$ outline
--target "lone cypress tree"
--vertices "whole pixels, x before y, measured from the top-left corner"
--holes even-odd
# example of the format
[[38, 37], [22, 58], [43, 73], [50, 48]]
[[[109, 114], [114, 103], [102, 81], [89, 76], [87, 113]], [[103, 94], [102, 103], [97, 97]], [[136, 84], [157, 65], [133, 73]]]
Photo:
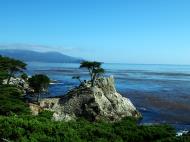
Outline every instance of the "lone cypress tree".
[[85, 61], [81, 62], [80, 68], [84, 68], [88, 69], [90, 77], [91, 81], [90, 79], [91, 83], [91, 87], [94, 87], [95, 83], [95, 81], [99, 76], [105, 72], [105, 70], [101, 67], [102, 63], [100, 62], [93, 61], [93, 62], [88, 61]]

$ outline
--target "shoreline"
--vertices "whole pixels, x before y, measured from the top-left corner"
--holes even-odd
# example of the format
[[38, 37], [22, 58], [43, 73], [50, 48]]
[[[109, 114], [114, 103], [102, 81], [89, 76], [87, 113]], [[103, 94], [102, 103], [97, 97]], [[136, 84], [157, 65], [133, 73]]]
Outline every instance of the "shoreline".
[[[118, 91], [124, 96], [128, 97], [136, 106], [145, 108], [148, 110], [140, 110], [143, 114], [145, 122], [155, 123], [160, 122], [166, 122], [177, 125], [176, 128], [181, 127], [178, 125], [188, 124], [190, 123], [188, 119], [186, 119], [190, 117], [190, 107], [188, 103], [184, 103], [188, 101], [188, 93], [190, 90], [190, 78], [187, 74], [190, 74], [190, 68], [185, 68], [181, 67], [173, 69], [167, 67], [159, 69], [160, 68], [156, 68], [152, 69], [152, 66], [145, 65], [147, 67], [135, 65], [134, 67], [122, 65], [122, 68], [110, 65], [105, 67], [108, 71], [107, 75], [108, 74], [113, 73], [116, 79], [116, 87]], [[58, 63], [56, 65], [45, 63], [47, 64], [43, 64], [43, 67], [41, 71], [39, 70], [38, 65], [33, 65], [33, 69], [31, 68], [28, 69], [29, 72], [40, 73], [47, 73], [53, 80], [57, 80], [57, 83], [52, 83], [50, 87], [51, 98], [60, 96], [64, 94], [71, 88], [77, 85], [77, 80], [70, 79], [75, 75], [79, 73], [82, 74], [82, 78], [85, 79], [86, 77], [86, 72], [78, 72], [77, 68], [77, 64], [72, 65], [68, 64], [61, 64], [61, 68]], [[165, 71], [165, 70], [175, 72], [170, 76], [167, 74], [157, 73]], [[144, 72], [147, 74], [144, 77]], [[175, 74], [176, 71], [179, 74]], [[184, 72], [188, 73], [186, 73], [184, 77]], [[156, 73], [152, 73], [155, 71]]]

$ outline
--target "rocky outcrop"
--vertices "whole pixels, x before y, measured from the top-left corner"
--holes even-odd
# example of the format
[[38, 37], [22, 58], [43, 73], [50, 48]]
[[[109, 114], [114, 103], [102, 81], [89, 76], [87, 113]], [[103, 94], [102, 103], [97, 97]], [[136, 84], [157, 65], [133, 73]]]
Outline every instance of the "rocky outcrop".
[[[31, 91], [32, 90], [29, 86], [28, 82], [21, 78], [17, 77], [13, 78], [15, 77], [11, 77], [10, 80], [9, 84], [12, 85], [14, 85], [18, 87], [23, 89], [23, 91]], [[9, 79], [5, 79], [4, 81], [3, 79], [3, 84], [7, 84], [7, 80]]]
[[67, 94], [60, 98], [56, 98], [44, 99], [40, 101], [40, 107], [47, 110], [54, 111], [53, 119], [57, 120], [66, 120], [66, 121], [75, 119], [78, 117], [83, 117], [89, 120], [93, 121], [101, 119], [105, 119], [111, 121], [115, 121], [119, 120], [124, 117], [129, 116], [136, 117], [140, 117], [141, 115], [140, 114], [132, 103], [128, 98], [123, 97], [116, 91], [113, 77], [108, 77], [110, 78], [102, 78], [97, 80], [96, 82], [96, 86], [91, 88], [89, 84], [79, 86], [79, 87], [73, 89], [67, 93]]
[[39, 105], [32, 103], [30, 103], [28, 104], [30, 109], [32, 113], [32, 115], [38, 115], [40, 111], [41, 112], [43, 110]]

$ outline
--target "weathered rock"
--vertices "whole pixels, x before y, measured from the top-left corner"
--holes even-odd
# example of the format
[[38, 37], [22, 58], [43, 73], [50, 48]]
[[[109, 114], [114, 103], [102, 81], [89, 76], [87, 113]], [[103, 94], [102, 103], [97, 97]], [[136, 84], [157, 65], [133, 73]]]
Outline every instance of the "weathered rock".
[[[12, 85], [19, 86], [17, 87], [21, 88], [26, 91], [27, 90], [31, 90], [31, 88], [29, 86], [28, 82], [21, 78], [17, 77], [13, 78], [15, 77], [11, 77], [10, 80], [9, 84]], [[5, 79], [4, 81], [3, 79], [3, 84], [7, 84], [7, 80], [9, 79]]]
[[92, 121], [100, 119], [104, 119], [112, 121], [116, 121], [127, 116], [138, 117], [142, 116], [140, 114], [135, 107], [128, 98], [123, 97], [116, 91], [114, 83], [114, 78], [112, 77], [108, 77], [110, 78], [102, 78], [97, 80], [96, 82], [96, 86], [95, 87], [91, 87], [87, 85], [77, 87], [68, 92], [66, 95], [60, 98], [56, 98], [44, 99], [40, 102], [40, 107], [47, 110], [54, 111], [54, 115], [53, 116], [55, 120], [70, 120], [75, 119], [78, 117], [83, 117], [87, 119]]
[[40, 111], [41, 112], [43, 110], [39, 105], [31, 103], [28, 104], [30, 109], [32, 113], [32, 115], [38, 115]]

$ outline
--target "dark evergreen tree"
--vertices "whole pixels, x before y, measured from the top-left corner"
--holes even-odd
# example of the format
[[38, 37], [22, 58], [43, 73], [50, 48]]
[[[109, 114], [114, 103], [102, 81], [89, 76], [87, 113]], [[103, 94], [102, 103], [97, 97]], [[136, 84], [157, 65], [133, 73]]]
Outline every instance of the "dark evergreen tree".
[[48, 91], [49, 83], [50, 85], [50, 80], [48, 76], [41, 74], [37, 74], [39, 75], [35, 75], [28, 79], [29, 85], [33, 90], [34, 88], [34, 95], [35, 93], [37, 97], [37, 101], [38, 103], [41, 94]]
[[101, 67], [102, 63], [100, 62], [92, 61], [94, 62], [87, 61], [83, 61], [85, 62], [81, 62], [80, 68], [84, 68], [88, 69], [90, 77], [91, 85], [93, 87], [94, 87], [96, 79], [102, 74], [106, 71]]
[[6, 77], [8, 78], [7, 80], [7, 84], [11, 83], [10, 82], [11, 77], [12, 77], [16, 76], [14, 75], [20, 72], [24, 72], [22, 71], [26, 69], [26, 64], [23, 62], [19, 60], [14, 59], [7, 57], [0, 56], [0, 71], [4, 71], [4, 76], [6, 72]]

